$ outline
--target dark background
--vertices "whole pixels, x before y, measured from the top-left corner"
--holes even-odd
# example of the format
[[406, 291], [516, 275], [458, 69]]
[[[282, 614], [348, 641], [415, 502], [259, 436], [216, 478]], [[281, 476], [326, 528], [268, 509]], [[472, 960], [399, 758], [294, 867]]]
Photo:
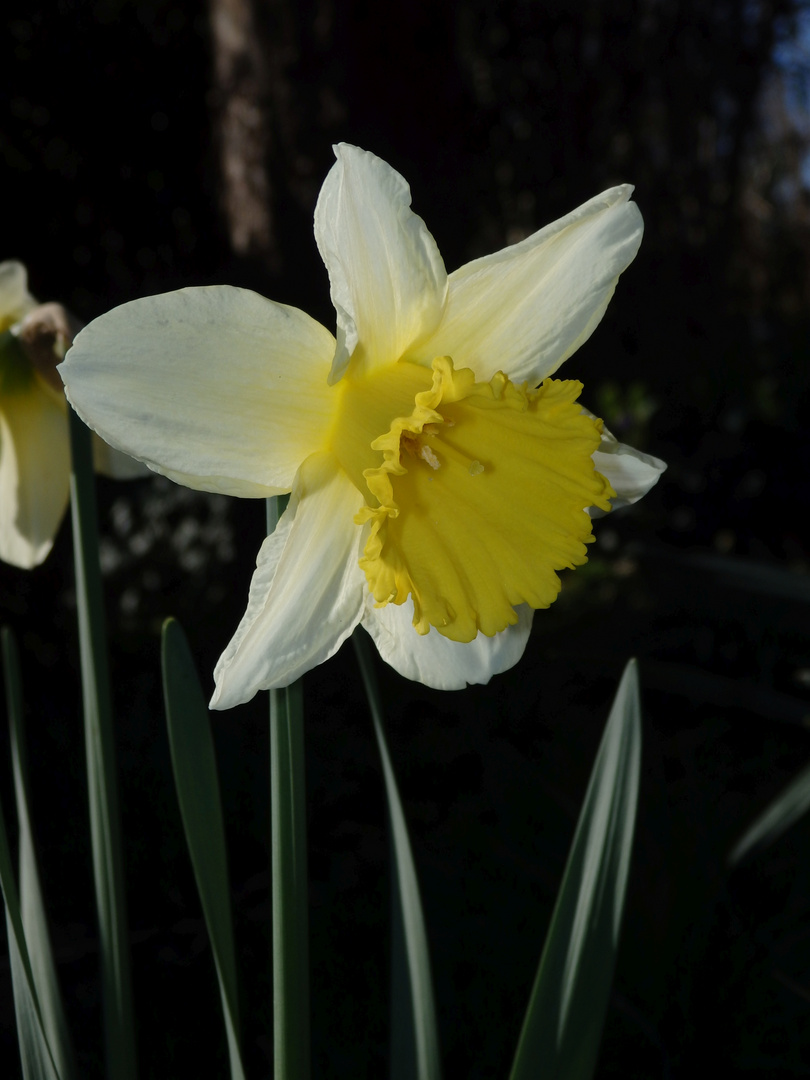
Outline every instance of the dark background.
[[[633, 181], [647, 227], [640, 255], [622, 279], [602, 325], [564, 371], [586, 383], [583, 398], [619, 436], [670, 463], [658, 486], [636, 509], [599, 522], [590, 564], [565, 578], [561, 599], [538, 617], [525, 658], [485, 688], [443, 695], [405, 681], [379, 662], [392, 745], [423, 885], [447, 1077], [506, 1077], [588, 775], [621, 669], [632, 654], [640, 658], [644, 717], [643, 780], [623, 939], [598, 1076], [687, 1077], [697, 1068], [760, 1077], [810, 1075], [810, 890], [807, 822], [732, 873], [724, 863], [732, 842], [810, 757], [810, 629], [807, 618], [810, 203], [807, 181], [808, 22], [800, 0], [548, 0], [422, 0], [378, 6], [353, 0], [211, 0], [211, 4], [103, 0], [5, 6], [0, 96], [3, 257], [25, 261], [36, 297], [63, 301], [84, 322], [135, 296], [201, 283], [236, 283], [302, 308], [333, 327], [327, 280], [312, 237], [313, 204], [338, 139], [371, 149], [402, 172], [449, 268], [521, 238], [615, 182]], [[153, 477], [127, 486], [99, 481], [141, 1067], [143, 1077], [221, 1076], [227, 1067], [216, 983], [173, 793], [159, 682], [159, 630], [164, 615], [176, 614], [186, 627], [206, 690], [214, 663], [240, 618], [263, 529], [264, 504], [200, 495]], [[388, 874], [381, 776], [353, 652], [349, 648], [305, 678], [309, 786], [314, 1076], [379, 1076], [387, 1069]], [[46, 895], [82, 1076], [101, 1076], [101, 1034], [68, 523], [46, 564], [29, 574], [0, 566], [0, 610], [23, 650], [36, 828]], [[212, 718], [218, 742], [234, 885], [248, 1075], [271, 1075], [266, 700]], [[19, 1071], [7, 955], [0, 957], [0, 1074]], [[0, 738], [0, 800], [13, 822], [9, 756]], [[242, 20], [244, 47], [225, 50], [222, 19]], [[239, 161], [251, 165], [243, 188], [226, 180]]]

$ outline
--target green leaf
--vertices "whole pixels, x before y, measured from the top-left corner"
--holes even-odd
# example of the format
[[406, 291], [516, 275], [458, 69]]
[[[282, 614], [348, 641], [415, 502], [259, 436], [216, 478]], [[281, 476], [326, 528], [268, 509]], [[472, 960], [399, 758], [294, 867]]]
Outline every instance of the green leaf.
[[229, 879], [224, 828], [215, 752], [207, 708], [184, 633], [177, 621], [170, 619], [163, 626], [162, 657], [164, 693], [173, 772], [186, 837], [214, 958], [225, 1023], [232, 1080], [245, 1080], [240, 1049], [236, 958], [232, 925]]
[[100, 939], [101, 980], [104, 1010], [106, 1059], [109, 1080], [135, 1080], [137, 1075], [127, 921], [120, 836], [120, 824], [104, 616], [98, 548], [98, 530], [90, 433], [73, 410], [68, 408], [72, 460], [71, 502], [84, 712], [84, 723], [94, 880]]
[[390, 1080], [441, 1080], [441, 1067], [428, 944], [415, 866], [402, 805], [386, 741], [379, 692], [368, 642], [364, 633], [355, 632], [353, 639], [367, 695], [383, 769], [393, 854], [392, 895], [392, 963]]
[[729, 853], [727, 861], [730, 866], [736, 865], [746, 856], [762, 849], [771, 844], [802, 817], [810, 808], [810, 765], [808, 765], [769, 805], [754, 821], [740, 838]]
[[[0, 881], [4, 902], [14, 1001], [21, 1061], [25, 1080], [61, 1080], [45, 1027], [26, 939], [18, 893], [12, 867], [11, 853], [4, 816], [0, 804]], [[13, 648], [9, 649], [10, 637], [4, 631], [3, 654], [9, 712], [20, 707], [19, 681]]]
[[[11, 914], [13, 904], [3, 882], [3, 890], [5, 900], [6, 926], [9, 945], [11, 974], [20, 1054], [24, 1080], [60, 1080], [60, 1075], [55, 1064], [45, 1031], [35, 992], [29, 957], [20, 941], [14, 919]], [[6, 841], [4, 836], [0, 841], [0, 846]], [[0, 870], [0, 881], [5, 876]]]
[[34, 984], [36, 988], [42, 1021], [58, 1072], [64, 1079], [75, 1075], [75, 1060], [63, 1008], [50, 941], [32, 834], [28, 796], [27, 763], [25, 744], [21, 682], [16, 645], [10, 631], [4, 627], [2, 634], [3, 661], [9, 718], [16, 805], [19, 828], [19, 896], [23, 929], [25, 933]]
[[271, 861], [273, 932], [274, 1056], [274, 1080], [308, 1080], [310, 1073], [310, 1041], [307, 854], [306, 843], [305, 765], [302, 685], [299, 680], [287, 688], [270, 691], [270, 731]]
[[751, 559], [708, 552], [685, 552], [672, 549], [648, 549], [642, 545], [640, 552], [647, 561], [662, 563], [667, 570], [673, 566], [692, 572], [696, 571], [707, 574], [714, 584], [776, 599], [804, 603], [810, 601], [810, 583], [806, 575]]
[[641, 731], [636, 662], [631, 660], [624, 671], [592, 772], [539, 967], [512, 1068], [510, 1080], [589, 1080], [594, 1072], [613, 975], [634, 830], [640, 770]]

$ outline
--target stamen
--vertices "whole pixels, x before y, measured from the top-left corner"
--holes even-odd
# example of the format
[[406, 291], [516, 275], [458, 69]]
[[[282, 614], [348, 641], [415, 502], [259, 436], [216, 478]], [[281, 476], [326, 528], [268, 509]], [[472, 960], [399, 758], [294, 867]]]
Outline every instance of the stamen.
[[420, 456], [432, 469], [437, 470], [440, 468], [440, 462], [433, 450], [429, 446], [423, 445], [420, 451]]
[[441, 424], [436, 422], [428, 422], [423, 425], [421, 432], [403, 431], [400, 437], [400, 449], [405, 451], [409, 456], [420, 459], [426, 463], [432, 470], [438, 470], [441, 466], [441, 461], [432, 448], [424, 442], [425, 437], [435, 439], [439, 437]]
[[457, 463], [469, 472], [470, 475], [477, 475], [483, 471], [483, 466], [476, 460], [472, 459], [466, 454], [446, 439], [441, 439], [439, 446], [442, 457]]

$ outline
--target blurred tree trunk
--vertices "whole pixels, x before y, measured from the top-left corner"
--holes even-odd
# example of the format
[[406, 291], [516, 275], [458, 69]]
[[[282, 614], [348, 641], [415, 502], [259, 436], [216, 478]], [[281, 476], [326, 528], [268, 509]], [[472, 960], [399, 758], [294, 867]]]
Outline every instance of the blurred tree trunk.
[[209, 18], [213, 57], [212, 111], [221, 185], [221, 205], [232, 250], [239, 257], [255, 260], [273, 275], [288, 274], [297, 261], [300, 247], [299, 215], [310, 220], [320, 182], [331, 161], [329, 148], [335, 127], [346, 115], [336, 95], [334, 66], [324, 62], [334, 44], [335, 8], [333, 0], [209, 0]]
[[276, 13], [281, 34], [267, 42], [260, 33], [253, 0], [208, 0], [214, 63], [214, 92], [213, 96], [214, 128], [221, 173], [221, 203], [231, 246], [235, 254], [259, 258], [275, 274], [282, 268], [274, 202], [274, 186], [269, 166], [276, 150], [277, 130], [274, 114], [285, 101], [288, 91], [285, 78], [285, 56], [289, 50], [289, 20], [285, 18], [285, 0], [271, 0], [269, 5]]

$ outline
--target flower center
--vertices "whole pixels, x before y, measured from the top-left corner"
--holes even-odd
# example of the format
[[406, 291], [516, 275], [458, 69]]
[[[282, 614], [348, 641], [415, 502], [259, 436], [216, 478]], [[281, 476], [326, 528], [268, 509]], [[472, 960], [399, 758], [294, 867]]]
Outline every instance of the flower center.
[[491, 636], [518, 620], [514, 608], [523, 602], [537, 608], [550, 606], [560, 588], [557, 570], [586, 562], [586, 544], [593, 539], [587, 507], [609, 508], [613, 490], [594, 468], [591, 456], [600, 443], [601, 424], [576, 405], [581, 383], [548, 379], [536, 390], [515, 386], [500, 372], [487, 383], [478, 383], [470, 369], [455, 370], [450, 357], [438, 357], [430, 369], [402, 361], [362, 379], [345, 378], [340, 413], [332, 438], [333, 451], [368, 502], [354, 520], [371, 525], [361, 564], [376, 604], [403, 603], [409, 595], [413, 597], [415, 629], [426, 634], [431, 625], [451, 640], [469, 642], [480, 632]]

